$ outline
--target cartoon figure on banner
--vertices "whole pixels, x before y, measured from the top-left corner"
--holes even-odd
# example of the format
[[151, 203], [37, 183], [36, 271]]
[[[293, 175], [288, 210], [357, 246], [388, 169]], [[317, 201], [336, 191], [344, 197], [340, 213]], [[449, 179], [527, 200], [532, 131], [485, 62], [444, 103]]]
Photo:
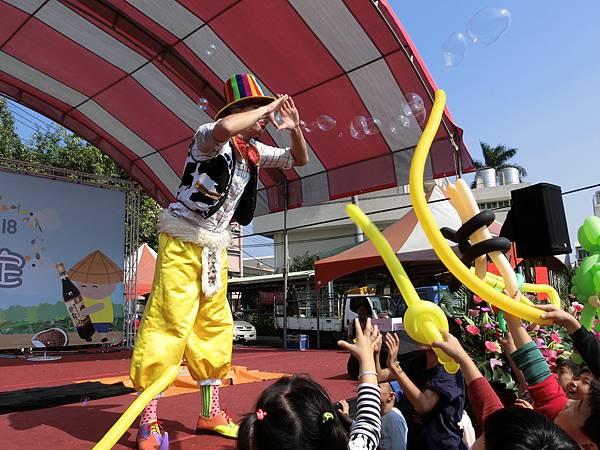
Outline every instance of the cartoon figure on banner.
[[[600, 296], [600, 218], [596, 216], [590, 216], [585, 219], [583, 224], [578, 231], [578, 238], [580, 245], [591, 254], [583, 259], [572, 279], [572, 287], [571, 291], [584, 306], [580, 319], [581, 323], [586, 329], [591, 330], [599, 311], [600, 305], [599, 294]], [[596, 324], [596, 331], [600, 331], [600, 324]]]
[[85, 307], [81, 313], [89, 316], [95, 331], [101, 336], [101, 342], [108, 342], [108, 333], [112, 330], [114, 319], [113, 303], [111, 297], [117, 285], [123, 282], [123, 269], [118, 266], [109, 258], [100, 251], [96, 250], [85, 257], [68, 270], [69, 278], [75, 281], [82, 296]]

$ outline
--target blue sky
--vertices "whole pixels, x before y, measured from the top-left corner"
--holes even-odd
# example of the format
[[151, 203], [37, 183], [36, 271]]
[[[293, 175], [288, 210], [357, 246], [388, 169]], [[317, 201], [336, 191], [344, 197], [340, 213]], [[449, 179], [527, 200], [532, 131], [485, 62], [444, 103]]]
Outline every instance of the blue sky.
[[[503, 144], [520, 149], [514, 161], [525, 167], [529, 174], [526, 180], [533, 183], [546, 182], [561, 186], [564, 191], [600, 182], [599, 167], [600, 126], [596, 122], [600, 97], [596, 87], [600, 78], [600, 59], [598, 55], [600, 2], [590, 0], [571, 2], [532, 0], [511, 0], [502, 2], [466, 0], [443, 1], [439, 0], [402, 1], [389, 0], [411, 37], [437, 85], [446, 91], [449, 108], [458, 125], [464, 129], [465, 142], [474, 158], [482, 159], [479, 140], [494, 145]], [[451, 33], [465, 30], [468, 20], [483, 7], [507, 8], [512, 14], [512, 26], [497, 42], [489, 47], [469, 45], [463, 62], [455, 68], [445, 67], [442, 55], [442, 44]], [[593, 214], [592, 197], [595, 189], [563, 196], [572, 241], [576, 240], [577, 230], [586, 216]]]
[[[520, 149], [514, 161], [528, 169], [528, 182], [547, 182], [560, 185], [564, 191], [600, 182], [597, 153], [600, 142], [600, 127], [595, 123], [596, 109], [600, 99], [596, 86], [600, 76], [600, 60], [598, 56], [600, 3], [593, 0], [566, 2], [534, 0], [511, 0], [502, 2], [467, 0], [444, 1], [440, 0], [400, 1], [389, 0], [419, 51], [437, 85], [446, 91], [449, 107], [458, 125], [464, 129], [467, 146], [474, 157], [481, 160], [480, 139], [492, 145], [503, 144]], [[442, 44], [451, 33], [464, 30], [470, 18], [483, 7], [507, 8], [512, 14], [512, 27], [495, 43], [489, 47], [469, 45], [464, 61], [455, 68], [445, 68], [442, 57]], [[592, 214], [593, 189], [563, 197], [572, 242], [576, 240], [576, 232], [585, 217]], [[247, 248], [252, 255], [271, 253], [267, 248]], [[21, 124], [20, 130], [27, 139], [31, 130]], [[259, 238], [250, 238], [248, 244], [254, 244]]]

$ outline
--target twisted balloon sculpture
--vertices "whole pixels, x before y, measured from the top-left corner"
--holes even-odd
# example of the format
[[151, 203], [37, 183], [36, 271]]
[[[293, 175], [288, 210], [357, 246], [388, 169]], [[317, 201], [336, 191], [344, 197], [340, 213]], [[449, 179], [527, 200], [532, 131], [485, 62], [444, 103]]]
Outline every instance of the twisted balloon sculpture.
[[[475, 270], [471, 271], [456, 255], [446, 241], [427, 205], [423, 184], [423, 176], [427, 155], [442, 118], [446, 97], [444, 91], [438, 89], [430, 117], [415, 150], [410, 170], [410, 195], [416, 215], [426, 235], [438, 257], [457, 279], [473, 292], [493, 305], [510, 314], [535, 323], [550, 324], [551, 322], [541, 318], [543, 311], [535, 308], [527, 298], [521, 295], [519, 302], [495, 289], [505, 289], [515, 296], [519, 292], [516, 276], [503, 254], [499, 251], [492, 251], [490, 256], [502, 273], [502, 278], [485, 272], [486, 254], [476, 255], [475, 262]], [[408, 306], [404, 319], [404, 326], [409, 336], [419, 342], [427, 344], [443, 339], [441, 331], [448, 331], [447, 318], [438, 305], [420, 299], [392, 248], [379, 231], [359, 208], [349, 204], [346, 208], [348, 214], [371, 240], [390, 271]], [[467, 185], [460, 178], [454, 186], [449, 186], [447, 193], [465, 225], [473, 218], [479, 214], [479, 210]], [[468, 235], [475, 247], [484, 243], [491, 238], [487, 226], [471, 225]], [[548, 294], [552, 303], [559, 306], [561, 301], [552, 286], [525, 284], [521, 288], [527, 292], [544, 292]], [[440, 362], [449, 373], [456, 373], [459, 365], [439, 349], [434, 349]]]
[[180, 364], [171, 367], [157, 380], [140, 394], [137, 398], [122, 415], [119, 419], [100, 441], [93, 447], [93, 450], [108, 450], [112, 448], [131, 425], [136, 418], [144, 409], [148, 403], [171, 385], [179, 373]]
[[[583, 224], [578, 231], [578, 239], [583, 248], [591, 254], [583, 259], [572, 279], [573, 286], [571, 291], [584, 306], [580, 321], [586, 329], [591, 330], [600, 308], [600, 302], [599, 298], [600, 288], [600, 218], [595, 216], [590, 216], [585, 219]], [[600, 328], [597, 324], [597, 332]]]
[[[448, 331], [449, 327], [446, 316], [437, 304], [421, 300], [391, 246], [382, 234], [370, 220], [357, 206], [350, 204], [345, 207], [347, 213], [369, 238], [381, 256], [393, 277], [408, 307], [403, 318], [404, 328], [410, 337], [416, 341], [430, 346], [433, 342], [445, 340], [440, 331]], [[448, 373], [456, 373], [460, 367], [455, 361], [438, 348], [433, 348], [439, 360]]]
[[[442, 118], [446, 95], [443, 90], [436, 90], [435, 99], [430, 118], [416, 148], [411, 165], [409, 178], [410, 194], [416, 215], [426, 235], [438, 257], [459, 281], [476, 294], [498, 308], [510, 314], [532, 322], [546, 325], [552, 322], [541, 318], [544, 312], [522, 301], [516, 301], [512, 298], [496, 290], [485, 281], [481, 279], [466, 266], [462, 262], [451, 249], [441, 232], [426, 202], [423, 184], [423, 175], [428, 152]], [[518, 292], [509, 273], [508, 281], [503, 277], [508, 291], [512, 293]], [[551, 300], [555, 305], [558, 299], [558, 295], [551, 295]], [[457, 187], [465, 183], [461, 180], [457, 180]], [[462, 190], [463, 186], [456, 189]], [[488, 279], [487, 273], [484, 278]]]

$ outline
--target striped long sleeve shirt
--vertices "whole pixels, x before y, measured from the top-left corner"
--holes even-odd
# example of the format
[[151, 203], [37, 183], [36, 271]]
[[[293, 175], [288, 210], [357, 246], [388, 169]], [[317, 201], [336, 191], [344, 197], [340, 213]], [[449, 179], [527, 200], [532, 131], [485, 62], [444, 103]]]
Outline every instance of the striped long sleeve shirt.
[[380, 390], [378, 385], [367, 383], [361, 383], [358, 388], [357, 411], [357, 415], [351, 430], [348, 446], [348, 450], [376, 450], [378, 446], [380, 438], [381, 420], [381, 407]]

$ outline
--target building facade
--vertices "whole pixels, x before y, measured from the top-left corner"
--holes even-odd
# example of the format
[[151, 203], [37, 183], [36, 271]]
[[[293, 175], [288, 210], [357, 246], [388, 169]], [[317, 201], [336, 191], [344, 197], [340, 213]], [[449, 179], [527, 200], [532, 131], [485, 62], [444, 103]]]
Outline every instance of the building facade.
[[[345, 206], [352, 201], [351, 197], [322, 204], [287, 211], [287, 229], [301, 227], [288, 231], [288, 261], [305, 254], [318, 255], [322, 258], [336, 254], [354, 245], [357, 240], [356, 229], [345, 213]], [[360, 207], [380, 229], [384, 229], [404, 216], [412, 207], [407, 185], [357, 196]], [[510, 207], [511, 191], [529, 185], [528, 183], [507, 184], [509, 185], [483, 186], [472, 190], [481, 209], [493, 209], [499, 222], [503, 222]], [[274, 240], [274, 267], [276, 272], [281, 272], [283, 267], [283, 212], [255, 217], [253, 224], [253, 231]], [[448, 182], [441, 178], [434, 183], [443, 186]], [[429, 189], [433, 188], [434, 182], [430, 182]]]

